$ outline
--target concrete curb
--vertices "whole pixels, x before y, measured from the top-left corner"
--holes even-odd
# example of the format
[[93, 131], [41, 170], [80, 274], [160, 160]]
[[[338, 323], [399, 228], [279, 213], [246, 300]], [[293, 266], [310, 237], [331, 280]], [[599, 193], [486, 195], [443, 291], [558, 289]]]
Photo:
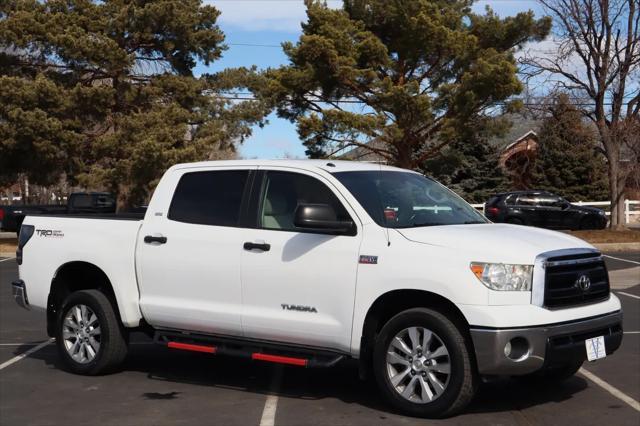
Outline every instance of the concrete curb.
[[613, 252], [632, 251], [636, 251], [640, 252], [640, 242], [634, 242], [630, 243], [590, 243], [595, 247], [600, 250], [604, 252]]

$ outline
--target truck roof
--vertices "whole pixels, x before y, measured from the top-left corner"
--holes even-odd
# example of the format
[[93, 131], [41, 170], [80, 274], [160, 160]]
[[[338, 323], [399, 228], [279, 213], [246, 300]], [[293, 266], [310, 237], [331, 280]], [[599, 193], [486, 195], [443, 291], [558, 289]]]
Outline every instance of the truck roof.
[[232, 167], [236, 166], [240, 167], [253, 166], [282, 166], [293, 167], [306, 170], [313, 170], [320, 169], [331, 173], [347, 171], [376, 171], [380, 170], [409, 172], [410, 170], [384, 165], [373, 162], [363, 162], [325, 159], [327, 160], [307, 159], [296, 160], [286, 159], [267, 160], [257, 159], [248, 159], [244, 160], [233, 160], [211, 161], [188, 163], [178, 164], [172, 167], [171, 170], [190, 168], [211, 167]]

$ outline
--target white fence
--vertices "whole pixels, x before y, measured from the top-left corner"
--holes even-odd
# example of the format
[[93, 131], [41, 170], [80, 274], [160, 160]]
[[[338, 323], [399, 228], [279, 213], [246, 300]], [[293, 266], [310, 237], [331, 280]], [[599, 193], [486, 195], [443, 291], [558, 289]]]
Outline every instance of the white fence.
[[[631, 216], [640, 215], [640, 200], [624, 200], [625, 211], [625, 223], [628, 224], [631, 222]], [[596, 201], [592, 202], [590, 201], [586, 202], [578, 201], [580, 202], [571, 203], [580, 206], [594, 206], [602, 208], [607, 216], [611, 215], [609, 209], [610, 207], [610, 201]], [[471, 204], [472, 206], [480, 211], [484, 214], [484, 204]]]

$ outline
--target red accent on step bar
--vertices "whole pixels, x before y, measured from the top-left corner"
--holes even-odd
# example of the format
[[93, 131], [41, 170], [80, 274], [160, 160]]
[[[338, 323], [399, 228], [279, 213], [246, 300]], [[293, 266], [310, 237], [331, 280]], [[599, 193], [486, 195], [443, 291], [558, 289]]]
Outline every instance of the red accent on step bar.
[[175, 342], [168, 342], [167, 345], [170, 348], [186, 350], [198, 352], [210, 353], [215, 354], [216, 352], [216, 347], [191, 344]]
[[259, 360], [277, 363], [284, 364], [294, 365], [299, 366], [307, 366], [309, 360], [305, 359], [297, 358], [282, 356], [272, 355], [261, 353], [253, 353], [251, 357], [254, 360]]

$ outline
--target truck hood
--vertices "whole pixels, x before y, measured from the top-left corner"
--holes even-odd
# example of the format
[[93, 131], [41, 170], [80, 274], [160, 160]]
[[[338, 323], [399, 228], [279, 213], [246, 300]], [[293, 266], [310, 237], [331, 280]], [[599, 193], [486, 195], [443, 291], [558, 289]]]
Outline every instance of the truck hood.
[[468, 253], [470, 260], [479, 261], [524, 264], [533, 264], [536, 256], [544, 252], [563, 249], [576, 248], [583, 248], [594, 249], [591, 245], [580, 239], [564, 233], [526, 226], [488, 223], [490, 224], [455, 225], [397, 229], [399, 233], [412, 242], [428, 245], [450, 248], [460, 255]]

